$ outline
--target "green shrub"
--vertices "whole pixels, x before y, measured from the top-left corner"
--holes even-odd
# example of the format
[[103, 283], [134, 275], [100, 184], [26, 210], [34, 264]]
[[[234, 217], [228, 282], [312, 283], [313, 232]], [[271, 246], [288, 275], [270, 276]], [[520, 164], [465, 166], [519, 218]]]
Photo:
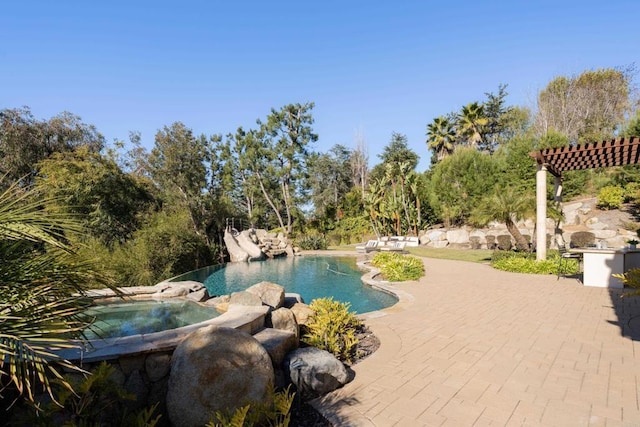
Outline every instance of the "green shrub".
[[151, 427], [155, 426], [160, 420], [160, 415], [154, 416], [157, 405], [134, 412], [129, 412], [126, 407], [128, 401], [136, 400], [135, 395], [128, 393], [114, 381], [114, 368], [106, 362], [102, 362], [89, 375], [75, 374], [67, 374], [64, 379], [72, 386], [74, 392], [63, 386], [56, 388], [54, 395], [55, 401], [38, 404], [38, 412], [28, 411], [22, 414], [17, 414], [17, 419], [13, 420], [17, 425], [52, 426], [56, 425], [73, 426], [95, 426], [109, 425]]
[[510, 235], [498, 235], [496, 239], [497, 239], [497, 243], [498, 249], [506, 251], [510, 250], [512, 247], [512, 236]]
[[638, 203], [640, 200], [640, 182], [630, 182], [625, 186], [624, 191], [625, 192], [624, 197], [624, 201], [627, 202]]
[[522, 252], [508, 251], [494, 251], [491, 256], [491, 263], [493, 263], [507, 259], [518, 258], [530, 259], [535, 260], [535, 254], [531, 253]]
[[311, 301], [310, 308], [316, 313], [307, 325], [308, 333], [304, 335], [302, 341], [309, 345], [325, 350], [331, 353], [339, 359], [345, 361], [350, 361], [355, 355], [355, 351], [358, 340], [356, 337], [357, 328], [361, 327], [361, 323], [353, 312], [350, 311], [350, 304], [332, 300], [334, 298], [321, 298]]
[[599, 192], [597, 198], [597, 207], [604, 210], [619, 209], [622, 205], [625, 195], [625, 190], [618, 186], [604, 186]]
[[306, 235], [296, 240], [296, 243], [299, 248], [303, 250], [327, 250], [327, 242], [323, 235], [312, 234], [310, 235]]
[[238, 408], [232, 413], [226, 413], [218, 410], [215, 414], [216, 421], [211, 421], [205, 426], [210, 427], [249, 427], [259, 425], [266, 425], [276, 427], [286, 427], [289, 425], [291, 416], [290, 411], [296, 393], [290, 392], [290, 386], [284, 390], [276, 393], [271, 387], [267, 403], [255, 404], [247, 404]]
[[213, 260], [211, 248], [207, 244], [204, 238], [195, 233], [186, 212], [180, 212], [172, 215], [162, 212], [151, 215], [144, 227], [134, 232], [134, 238], [121, 245], [114, 245], [112, 249], [100, 248], [100, 242], [94, 239], [87, 242], [82, 252], [88, 258], [96, 257], [107, 272], [115, 278], [117, 283], [127, 286], [152, 286], [165, 279], [212, 264]]
[[398, 253], [390, 252], [379, 252], [372, 259], [371, 264], [378, 268], [386, 280], [396, 282], [411, 280], [416, 280], [424, 275], [424, 265], [421, 259], [413, 256], [406, 256]]
[[629, 270], [623, 274], [613, 274], [612, 276], [621, 280], [625, 287], [629, 287], [635, 289], [632, 291], [622, 294], [622, 297], [635, 296], [640, 295], [640, 268], [634, 268]]
[[570, 242], [572, 247], [586, 247], [594, 244], [596, 239], [594, 233], [585, 231], [579, 231], [571, 234]]
[[[559, 266], [559, 254], [555, 251], [551, 251], [546, 260], [537, 261], [535, 255], [531, 253], [511, 252], [495, 252], [492, 257], [491, 264], [493, 268], [504, 271], [531, 274], [557, 274]], [[574, 274], [578, 273], [579, 266], [577, 260], [563, 260], [561, 274]]]

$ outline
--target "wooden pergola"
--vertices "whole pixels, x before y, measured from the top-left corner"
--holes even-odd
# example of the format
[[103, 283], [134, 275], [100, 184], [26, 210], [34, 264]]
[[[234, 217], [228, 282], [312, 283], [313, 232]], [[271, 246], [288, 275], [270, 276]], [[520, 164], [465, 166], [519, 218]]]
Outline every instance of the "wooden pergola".
[[536, 184], [536, 242], [537, 260], [546, 259], [546, 221], [547, 213], [546, 190], [546, 172], [549, 171], [554, 177], [555, 184], [554, 195], [556, 201], [562, 202], [562, 173], [568, 171], [638, 164], [640, 159], [640, 137], [628, 137], [581, 145], [557, 148], [550, 148], [530, 153], [537, 163]]

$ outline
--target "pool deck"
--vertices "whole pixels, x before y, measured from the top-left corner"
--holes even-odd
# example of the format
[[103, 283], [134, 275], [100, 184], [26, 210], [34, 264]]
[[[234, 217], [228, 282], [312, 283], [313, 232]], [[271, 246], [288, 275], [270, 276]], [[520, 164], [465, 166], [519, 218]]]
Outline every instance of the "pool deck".
[[381, 346], [374, 354], [353, 367], [356, 379], [344, 387], [313, 402], [314, 406], [337, 426], [640, 426], [640, 316], [640, 298], [619, 299], [620, 290], [584, 287], [577, 279], [501, 272], [483, 264], [424, 258], [426, 275], [418, 281], [394, 285], [405, 295], [396, 306], [368, 316], [366, 322], [381, 341]]

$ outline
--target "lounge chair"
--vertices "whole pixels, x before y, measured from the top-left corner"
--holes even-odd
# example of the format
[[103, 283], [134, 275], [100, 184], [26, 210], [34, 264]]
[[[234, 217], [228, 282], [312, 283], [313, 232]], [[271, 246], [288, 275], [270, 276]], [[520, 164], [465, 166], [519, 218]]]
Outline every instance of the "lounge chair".
[[396, 242], [389, 246], [385, 246], [380, 248], [380, 250], [384, 251], [397, 252], [404, 252], [405, 250], [406, 242], [398, 241], [400, 242]]
[[366, 253], [377, 250], [378, 248], [378, 241], [376, 240], [369, 240], [365, 245], [357, 246], [356, 245], [356, 249], [358, 252], [362, 252]]

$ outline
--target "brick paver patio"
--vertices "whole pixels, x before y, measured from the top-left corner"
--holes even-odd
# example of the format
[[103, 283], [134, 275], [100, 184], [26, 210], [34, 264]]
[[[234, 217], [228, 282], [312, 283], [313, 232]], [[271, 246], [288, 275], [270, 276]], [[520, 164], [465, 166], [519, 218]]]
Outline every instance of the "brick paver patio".
[[619, 299], [619, 291], [584, 287], [576, 279], [499, 272], [486, 265], [446, 260], [424, 259], [426, 275], [419, 281], [394, 286], [409, 296], [380, 316], [372, 316], [365, 320], [382, 342], [379, 350], [354, 367], [355, 380], [343, 388], [313, 403], [335, 426], [640, 426], [640, 411], [638, 391], [640, 374], [640, 333], [629, 328], [640, 322], [640, 298]]

